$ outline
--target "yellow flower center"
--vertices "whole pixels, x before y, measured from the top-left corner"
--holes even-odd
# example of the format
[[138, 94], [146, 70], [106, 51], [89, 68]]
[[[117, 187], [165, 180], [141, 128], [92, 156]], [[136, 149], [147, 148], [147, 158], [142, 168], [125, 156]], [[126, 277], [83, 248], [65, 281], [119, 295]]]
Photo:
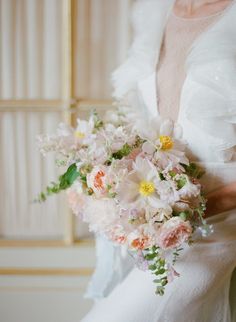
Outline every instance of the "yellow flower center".
[[150, 195], [155, 191], [155, 187], [153, 183], [154, 182], [145, 181], [141, 181], [139, 187], [139, 193], [144, 196], [146, 197]]
[[75, 135], [76, 138], [83, 139], [85, 136], [85, 134], [79, 131], [75, 131], [74, 135]]
[[169, 136], [167, 136], [161, 135], [159, 138], [161, 145], [161, 150], [167, 150], [172, 149], [174, 143], [171, 137]]

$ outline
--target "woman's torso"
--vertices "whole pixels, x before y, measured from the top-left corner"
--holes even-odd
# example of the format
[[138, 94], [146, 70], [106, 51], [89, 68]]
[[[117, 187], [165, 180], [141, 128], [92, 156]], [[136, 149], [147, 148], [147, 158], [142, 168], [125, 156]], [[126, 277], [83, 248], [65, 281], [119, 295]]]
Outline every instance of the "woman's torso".
[[[227, 131], [222, 122], [215, 119], [209, 122], [211, 116], [214, 116], [214, 111], [215, 105], [210, 106], [211, 111], [208, 118], [201, 120], [201, 116], [205, 103], [207, 111], [208, 98], [214, 103], [213, 96], [216, 94], [210, 90], [206, 91], [200, 81], [196, 82], [191, 79], [186, 71], [186, 62], [193, 46], [201, 37], [208, 33], [221, 18], [226, 10], [214, 15], [197, 19], [189, 19], [181, 18], [172, 13], [170, 15], [165, 29], [157, 68], [156, 89], [158, 114], [163, 117], [167, 117], [179, 122], [183, 127], [184, 137], [189, 142], [188, 154], [191, 160], [199, 163], [206, 169], [206, 174], [203, 179], [203, 183], [206, 191], [210, 191], [229, 182], [236, 179], [234, 148], [226, 149], [218, 149], [220, 140], [214, 137], [214, 133]], [[190, 115], [195, 122], [191, 122], [187, 114], [189, 109], [194, 103], [191, 94], [193, 86], [195, 91], [195, 115]], [[203, 129], [207, 127], [212, 131], [212, 137], [203, 130], [199, 129], [198, 123], [202, 123]], [[204, 75], [204, 69], [207, 75], [207, 67], [211, 68], [211, 61], [206, 68], [202, 66], [198, 68], [200, 74]], [[208, 96], [205, 101], [201, 99], [201, 96]], [[224, 102], [219, 100], [222, 110]], [[188, 95], [182, 95], [184, 91]], [[203, 124], [206, 119], [206, 125]], [[222, 161], [231, 161], [226, 163]], [[232, 130], [231, 136], [234, 134]]]
[[207, 17], [192, 19], [178, 17], [172, 12], [168, 20], [165, 30], [160, 53], [159, 61], [157, 65], [157, 94], [159, 114], [165, 118], [170, 118], [175, 121], [177, 121], [179, 112], [180, 100], [181, 93], [185, 78], [186, 78], [185, 63], [190, 49], [195, 40], [211, 26], [215, 22], [219, 19], [221, 13]]

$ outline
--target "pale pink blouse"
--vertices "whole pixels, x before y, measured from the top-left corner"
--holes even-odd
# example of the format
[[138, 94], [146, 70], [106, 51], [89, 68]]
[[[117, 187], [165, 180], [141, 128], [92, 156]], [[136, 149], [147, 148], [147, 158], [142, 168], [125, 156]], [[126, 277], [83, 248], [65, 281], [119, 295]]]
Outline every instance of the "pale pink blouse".
[[167, 117], [177, 121], [178, 116], [181, 90], [186, 76], [185, 69], [185, 63], [187, 55], [194, 41], [216, 21], [220, 14], [218, 14], [202, 18], [197, 18], [191, 19], [178, 17], [173, 12], [169, 18], [164, 35], [159, 61], [157, 67], [157, 88], [158, 106], [159, 112], [162, 117]]

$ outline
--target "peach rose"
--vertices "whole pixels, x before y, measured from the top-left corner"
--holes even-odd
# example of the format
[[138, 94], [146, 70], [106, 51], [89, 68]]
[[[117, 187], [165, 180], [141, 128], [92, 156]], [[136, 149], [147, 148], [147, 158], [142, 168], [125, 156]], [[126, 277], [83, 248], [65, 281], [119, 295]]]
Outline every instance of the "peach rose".
[[189, 222], [190, 221], [185, 221], [178, 217], [173, 217], [164, 223], [162, 227], [160, 228], [159, 233], [158, 239], [157, 241], [160, 248], [165, 249], [170, 249], [178, 247], [186, 241], [187, 241], [192, 233], [192, 228]]
[[91, 172], [87, 176], [87, 183], [88, 187], [92, 189], [96, 195], [101, 196], [105, 194], [106, 192], [106, 187], [108, 179], [108, 173], [107, 175], [108, 170], [107, 167], [103, 166], [95, 166]]

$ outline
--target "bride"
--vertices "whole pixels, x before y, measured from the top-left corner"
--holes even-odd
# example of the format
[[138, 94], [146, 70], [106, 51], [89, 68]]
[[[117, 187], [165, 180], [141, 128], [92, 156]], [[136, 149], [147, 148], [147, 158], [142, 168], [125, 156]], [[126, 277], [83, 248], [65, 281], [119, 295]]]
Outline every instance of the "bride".
[[185, 249], [175, 269], [182, 275], [167, 286], [164, 297], [155, 295], [151, 274], [134, 268], [126, 277], [111, 293], [107, 298], [99, 300], [82, 322], [223, 322], [236, 321], [236, 291], [235, 278], [231, 279], [236, 263], [236, 156], [235, 152], [236, 140], [236, 2], [227, 0], [136, 0], [133, 11], [134, 41], [126, 61], [113, 75], [115, 98], [146, 110], [151, 116], [158, 115], [170, 118], [182, 125], [184, 138], [188, 141], [190, 159], [201, 164], [207, 170], [203, 182], [208, 201], [207, 215], [209, 223], [213, 223], [214, 233], [206, 238], [199, 238], [194, 245]]

